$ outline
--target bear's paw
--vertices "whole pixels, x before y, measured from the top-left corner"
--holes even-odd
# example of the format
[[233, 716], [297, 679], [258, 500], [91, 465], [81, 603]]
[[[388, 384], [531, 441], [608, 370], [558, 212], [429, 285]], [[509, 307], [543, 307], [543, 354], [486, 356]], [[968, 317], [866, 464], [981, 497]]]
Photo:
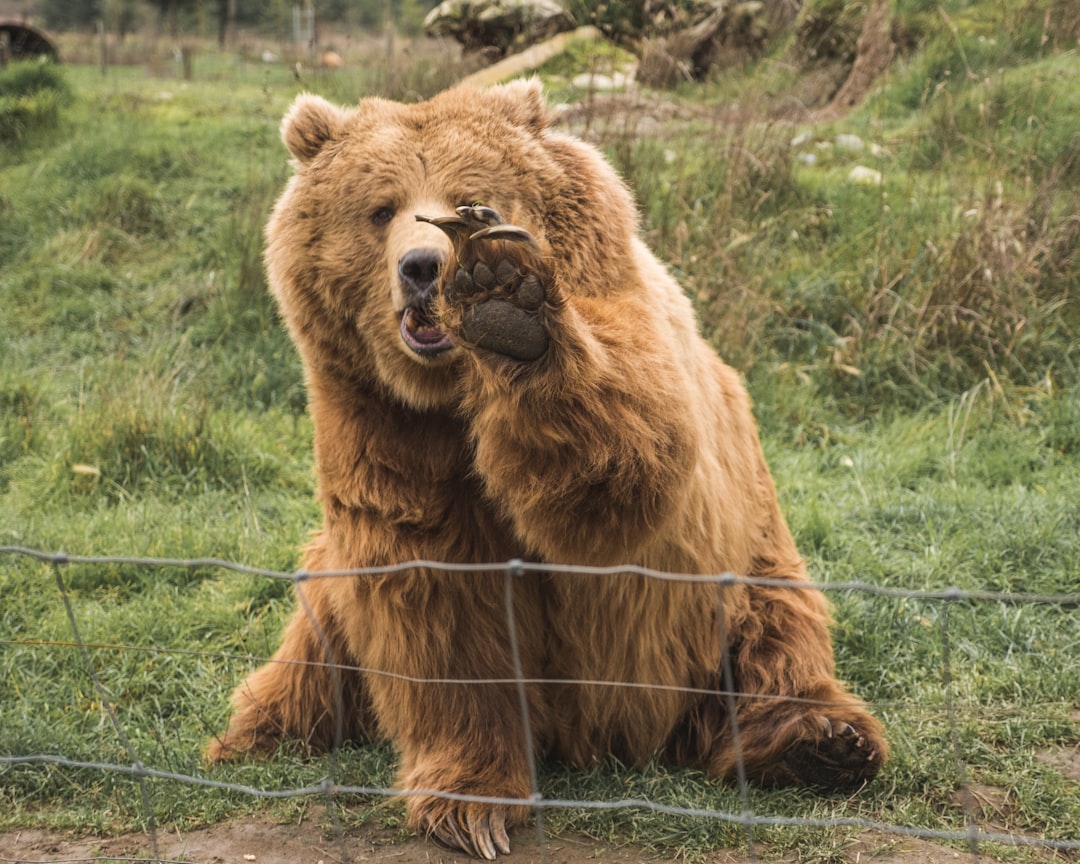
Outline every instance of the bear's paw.
[[457, 208], [458, 216], [441, 218], [415, 217], [442, 229], [450, 238], [453, 246], [453, 257], [446, 265], [440, 291], [444, 304], [443, 317], [447, 326], [460, 334], [467, 343], [519, 361], [536, 361], [546, 353], [550, 339], [540, 315], [548, 295], [544, 284], [550, 280], [535, 238], [527, 229], [505, 223], [493, 208], [475, 205]]

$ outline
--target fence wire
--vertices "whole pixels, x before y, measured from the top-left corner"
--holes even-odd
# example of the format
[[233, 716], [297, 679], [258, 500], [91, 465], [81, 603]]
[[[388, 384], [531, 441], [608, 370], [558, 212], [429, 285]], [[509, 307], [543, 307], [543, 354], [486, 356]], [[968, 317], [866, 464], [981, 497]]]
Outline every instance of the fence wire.
[[[513, 617], [514, 580], [527, 572], [602, 577], [633, 573], [653, 580], [716, 583], [721, 605], [725, 588], [736, 585], [846, 593], [943, 603], [940, 630], [944, 708], [961, 791], [968, 789], [967, 768], [958, 731], [953, 693], [949, 609], [956, 603], [970, 601], [1007, 605], [1038, 604], [1070, 608], [1080, 606], [1080, 592], [1051, 594], [959, 589], [904, 589], [858, 581], [820, 583], [719, 574], [675, 574], [632, 565], [603, 567], [510, 561], [497, 563], [465, 564], [419, 560], [384, 566], [332, 571], [277, 571], [214, 558], [179, 558], [73, 555], [18, 546], [0, 546], [0, 555], [34, 559], [50, 565], [72, 634], [72, 641], [0, 639], [0, 645], [76, 648], [129, 764], [81, 760], [49, 753], [0, 756], [0, 766], [41, 764], [131, 777], [136, 781], [152, 857], [97, 856], [76, 858], [29, 859], [0, 857], [0, 864], [70, 864], [107, 861], [185, 864], [162, 857], [148, 781], [167, 781], [266, 799], [324, 797], [343, 863], [350, 860], [345, 831], [337, 817], [336, 797], [356, 795], [391, 798], [426, 796], [461, 802], [528, 807], [533, 813], [540, 854], [547, 860], [543, 811], [557, 809], [604, 811], [629, 810], [723, 822], [744, 828], [749, 858], [756, 860], [754, 830], [756, 826], [867, 830], [907, 838], [965, 844], [976, 862], [985, 844], [1037, 848], [1071, 856], [1080, 850], [1080, 840], [1050, 838], [987, 830], [966, 810], [966, 831], [919, 828], [858, 817], [819, 818], [757, 814], [752, 809], [744, 764], [739, 760], [736, 782], [742, 810], [738, 812], [664, 804], [644, 799], [593, 800], [546, 797], [542, 795], [532, 746], [526, 746], [531, 794], [526, 799], [452, 793], [439, 790], [350, 785], [336, 782], [337, 767], [331, 754], [326, 776], [317, 784], [294, 788], [270, 789], [146, 766], [139, 757], [95, 665], [91, 650], [111, 649], [268, 662], [301, 663], [329, 668], [337, 675], [344, 671], [386, 676], [425, 684], [516, 685], [524, 732], [523, 745], [532, 740], [526, 686], [545, 684], [649, 688], [725, 697], [737, 754], [739, 730], [734, 707], [736, 697], [810, 702], [820, 706], [822, 701], [737, 692], [728, 651], [722, 652], [721, 690], [638, 682], [525, 678]], [[224, 652], [83, 641], [62, 570], [71, 565], [219, 570], [293, 582], [300, 602], [332, 659], [333, 653], [304, 596], [303, 584], [312, 579], [387, 576], [419, 569], [447, 573], [503, 573], [507, 619], [514, 678], [422, 678], [335, 662], [283, 661]], [[343, 716], [343, 694], [337, 681], [338, 717]], [[335, 741], [344, 743], [339, 721]], [[720, 633], [720, 645], [727, 646], [724, 632]]]

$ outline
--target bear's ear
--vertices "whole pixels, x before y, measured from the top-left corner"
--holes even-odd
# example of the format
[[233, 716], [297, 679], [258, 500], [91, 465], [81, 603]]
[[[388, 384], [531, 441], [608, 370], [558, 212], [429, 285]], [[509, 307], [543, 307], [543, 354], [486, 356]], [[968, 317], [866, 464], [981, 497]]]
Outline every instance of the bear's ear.
[[327, 142], [336, 138], [341, 134], [347, 116], [345, 112], [322, 98], [311, 94], [300, 94], [283, 119], [281, 126], [282, 139], [289, 150], [300, 162], [307, 162], [319, 153]]
[[508, 114], [515, 123], [534, 132], [539, 132], [548, 126], [548, 114], [541, 83], [537, 77], [525, 79], [519, 79], [503, 85], [492, 87], [489, 92], [501, 102]]

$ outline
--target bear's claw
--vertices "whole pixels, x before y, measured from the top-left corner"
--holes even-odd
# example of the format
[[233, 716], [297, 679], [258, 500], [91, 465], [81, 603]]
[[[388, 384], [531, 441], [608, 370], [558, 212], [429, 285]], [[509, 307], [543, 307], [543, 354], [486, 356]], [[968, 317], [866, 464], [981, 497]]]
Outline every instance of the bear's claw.
[[415, 214], [415, 220], [433, 225], [446, 233], [452, 241], [457, 257], [461, 258], [461, 252], [467, 243], [481, 239], [499, 239], [526, 243], [536, 247], [536, 240], [528, 230], [519, 226], [504, 223], [499, 213], [494, 209], [478, 205], [456, 207], [457, 216], [431, 217]]
[[457, 216], [437, 217], [428, 217], [416, 213], [415, 217], [416, 221], [430, 224], [438, 228], [448, 235], [456, 251], [470, 236], [476, 230], [463, 219]]
[[486, 239], [500, 239], [527, 243], [535, 247], [538, 245], [532, 234], [525, 229], [514, 225], [504, 224], [481, 229], [470, 236], [469, 240]]
[[464, 814], [464, 824], [460, 825], [458, 820], [451, 812], [443, 820], [429, 829], [430, 835], [443, 845], [453, 849], [459, 849], [472, 856], [495, 861], [498, 853], [509, 854], [510, 844], [505, 825], [506, 813], [498, 809], [488, 812], [478, 812], [473, 808], [468, 808]]

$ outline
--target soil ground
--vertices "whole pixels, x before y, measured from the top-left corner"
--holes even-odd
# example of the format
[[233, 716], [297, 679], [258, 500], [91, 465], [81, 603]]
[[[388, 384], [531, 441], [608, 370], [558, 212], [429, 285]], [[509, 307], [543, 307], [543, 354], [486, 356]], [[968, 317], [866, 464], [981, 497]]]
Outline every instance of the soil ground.
[[[341, 864], [348, 862], [393, 862], [397, 864], [475, 864], [475, 859], [445, 850], [431, 842], [415, 838], [402, 840], [400, 834], [375, 827], [347, 831], [342, 837], [328, 834], [315, 822], [281, 824], [257, 817], [234, 820], [204, 829], [181, 833], [158, 832], [158, 855], [161, 861], [206, 864]], [[0, 862], [24, 864], [154, 860], [147, 834], [130, 834], [112, 838], [80, 837], [36, 829], [0, 834]], [[545, 864], [642, 864], [646, 862], [680, 860], [674, 856], [647, 852], [631, 846], [614, 847], [580, 835], [539, 838], [536, 831], [528, 827], [512, 834], [513, 853], [506, 860], [508, 864], [534, 862]], [[845, 859], [853, 864], [984, 864], [998, 860], [984, 850], [977, 858], [970, 853], [912, 838], [897, 839], [869, 833], [846, 849]], [[728, 850], [718, 850], [701, 859], [701, 864], [750, 864], [764, 859]], [[798, 860], [796, 851], [779, 858], [784, 863]], [[774, 853], [764, 860], [777, 861]]]

